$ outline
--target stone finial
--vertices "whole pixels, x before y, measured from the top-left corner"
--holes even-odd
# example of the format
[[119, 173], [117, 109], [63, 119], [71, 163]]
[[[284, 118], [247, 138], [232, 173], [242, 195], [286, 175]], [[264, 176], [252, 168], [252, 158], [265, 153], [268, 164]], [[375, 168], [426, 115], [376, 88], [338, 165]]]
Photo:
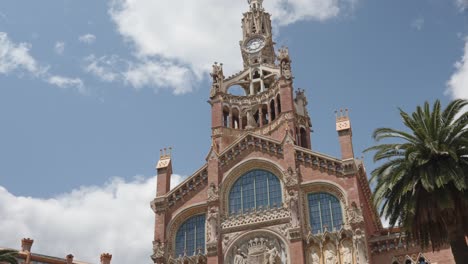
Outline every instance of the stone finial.
[[105, 253], [101, 254], [100, 258], [101, 264], [109, 264], [111, 263], [112, 255], [108, 253]]
[[66, 263], [69, 264], [73, 264], [73, 262], [74, 256], [72, 254], [68, 254], [66, 257]]
[[171, 157], [172, 147], [167, 148], [161, 149], [160, 150], [160, 159], [166, 159]]
[[160, 150], [160, 158], [157, 164], [157, 169], [167, 168], [170, 162], [171, 158], [172, 147], [168, 147], [170, 148], [165, 148]]
[[21, 241], [21, 250], [24, 251], [31, 252], [31, 250], [34, 240], [30, 238], [23, 238]]
[[335, 111], [336, 121], [336, 130], [339, 131], [350, 129], [351, 127], [349, 115], [349, 110], [347, 109], [340, 109], [340, 111]]

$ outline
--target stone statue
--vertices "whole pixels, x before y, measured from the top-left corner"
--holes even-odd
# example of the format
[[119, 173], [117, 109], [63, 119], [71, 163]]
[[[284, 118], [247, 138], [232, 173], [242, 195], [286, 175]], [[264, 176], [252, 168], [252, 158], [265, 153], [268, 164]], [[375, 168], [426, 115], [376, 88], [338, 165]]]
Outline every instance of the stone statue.
[[276, 247], [272, 245], [270, 249], [268, 249], [265, 253], [264, 264], [281, 264], [281, 258], [279, 253]]
[[159, 258], [164, 257], [165, 251], [165, 244], [162, 242], [158, 240], [153, 242], [153, 258]]
[[251, 110], [247, 110], [246, 114], [247, 116], [247, 124], [246, 128], [248, 129], [257, 127], [257, 123], [256, 123], [255, 119]]
[[219, 196], [218, 191], [214, 182], [212, 182], [211, 184], [210, 182], [210, 186], [207, 192], [208, 197], [208, 201], [214, 201], [218, 200]]
[[351, 242], [346, 240], [344, 241], [343, 241], [341, 249], [342, 263], [345, 264], [352, 264], [352, 245], [349, 243]]
[[320, 264], [320, 260], [317, 248], [316, 247], [312, 247], [311, 252], [311, 258], [312, 264]]
[[211, 76], [213, 80], [212, 87], [210, 93], [210, 97], [211, 97], [215, 96], [218, 91], [219, 93], [220, 87], [221, 89], [222, 82], [224, 78], [223, 71], [223, 67], [222, 69], [223, 64], [222, 63], [218, 64], [219, 63], [215, 62], [212, 67], [212, 73], [210, 73]]
[[324, 264], [337, 264], [337, 257], [334, 246], [330, 244], [328, 244], [324, 252]]
[[292, 78], [291, 65], [289, 61], [284, 60], [282, 61], [281, 62], [281, 75], [287, 79], [289, 79], [288, 80]]
[[348, 216], [349, 223], [355, 224], [360, 223], [364, 221], [364, 219], [361, 208], [358, 207], [355, 202], [352, 202], [351, 206], [346, 208], [346, 209]]
[[218, 213], [218, 209], [215, 207], [211, 207], [208, 212], [207, 220], [208, 222], [208, 242], [216, 242], [217, 238], [217, 234], [218, 218], [219, 214]]
[[246, 261], [244, 254], [242, 253], [240, 249], [238, 249], [236, 254], [234, 258], [234, 263], [232, 264], [247, 264]]
[[290, 190], [287, 199], [287, 206], [291, 213], [291, 224], [293, 228], [295, 228], [299, 226], [299, 207], [298, 196], [298, 192], [296, 191]]
[[277, 56], [279, 61], [281, 61], [285, 60], [289, 61], [289, 52], [288, 48], [283, 46], [283, 47], [279, 49], [278, 56]]

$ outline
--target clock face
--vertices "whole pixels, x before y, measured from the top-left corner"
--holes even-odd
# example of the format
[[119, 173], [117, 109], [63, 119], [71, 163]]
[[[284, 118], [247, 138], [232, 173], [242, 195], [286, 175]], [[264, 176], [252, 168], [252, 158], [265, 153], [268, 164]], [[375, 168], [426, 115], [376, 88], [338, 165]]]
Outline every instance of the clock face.
[[258, 37], [250, 39], [247, 43], [246, 42], [245, 48], [249, 53], [253, 53], [257, 52], [263, 48], [265, 44], [265, 42], [262, 38]]

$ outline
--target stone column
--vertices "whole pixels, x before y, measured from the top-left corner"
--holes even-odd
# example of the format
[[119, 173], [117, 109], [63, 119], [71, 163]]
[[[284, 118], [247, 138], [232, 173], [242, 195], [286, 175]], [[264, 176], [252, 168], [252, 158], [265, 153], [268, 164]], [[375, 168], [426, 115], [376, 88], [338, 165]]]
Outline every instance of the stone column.
[[263, 109], [262, 105], [260, 105], [259, 110], [259, 125], [260, 127], [263, 126]]

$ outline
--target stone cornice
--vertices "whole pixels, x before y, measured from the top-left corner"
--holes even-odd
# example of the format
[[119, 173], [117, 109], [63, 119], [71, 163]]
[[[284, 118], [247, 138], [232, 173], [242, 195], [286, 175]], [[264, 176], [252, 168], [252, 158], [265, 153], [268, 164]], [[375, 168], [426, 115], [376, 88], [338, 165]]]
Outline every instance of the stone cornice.
[[346, 160], [342, 160], [323, 154], [307, 149], [297, 146], [295, 146], [296, 154], [296, 160], [301, 163], [307, 166], [312, 166], [312, 168], [319, 169], [326, 172], [334, 174], [338, 176], [343, 176], [354, 175], [357, 171], [355, 161], [354, 159]]
[[[167, 201], [167, 207], [169, 208], [173, 206], [185, 196], [201, 189], [200, 187], [207, 185], [207, 178], [208, 174], [207, 169], [207, 164], [202, 167], [192, 175], [188, 177], [188, 178], [178, 185], [163, 197], [166, 197]], [[156, 199], [160, 199], [162, 197], [156, 197]]]

